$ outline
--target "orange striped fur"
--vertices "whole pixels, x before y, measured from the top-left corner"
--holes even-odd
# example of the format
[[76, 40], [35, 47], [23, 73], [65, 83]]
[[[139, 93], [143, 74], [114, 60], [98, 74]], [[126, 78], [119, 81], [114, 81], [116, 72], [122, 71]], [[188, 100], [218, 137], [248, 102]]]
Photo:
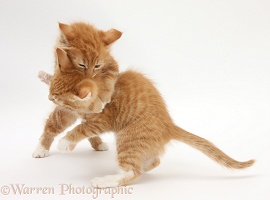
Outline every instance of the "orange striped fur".
[[[254, 160], [243, 162], [236, 161], [224, 153], [208, 141], [184, 130], [175, 125], [168, 112], [165, 105], [164, 100], [151, 81], [143, 75], [134, 71], [126, 71], [116, 75], [118, 72], [118, 68], [117, 64], [108, 51], [108, 44], [110, 44], [121, 36], [113, 36], [113, 31], [105, 37], [107, 32], [101, 32], [86, 24], [80, 23], [74, 27], [77, 27], [73, 33], [72, 28], [75, 25], [59, 25], [63, 32], [65, 32], [65, 37], [62, 36], [62, 46], [66, 45], [69, 49], [66, 52], [67, 56], [61, 66], [57, 66], [50, 85], [50, 96], [54, 102], [58, 105], [55, 110], [49, 117], [45, 126], [43, 135], [40, 140], [39, 151], [34, 153], [34, 157], [44, 157], [48, 155], [49, 149], [54, 137], [73, 123], [78, 117], [82, 119], [82, 123], [69, 132], [60, 141], [58, 146], [60, 150], [69, 151], [73, 149], [77, 143], [86, 138], [89, 140], [93, 148], [97, 150], [107, 150], [99, 135], [108, 131], [115, 131], [117, 148], [117, 157], [120, 169], [118, 174], [92, 179], [92, 185], [96, 187], [112, 187], [129, 184], [141, 176], [142, 173], [150, 170], [158, 166], [160, 162], [160, 156], [164, 153], [166, 144], [173, 140], [179, 140], [197, 149], [221, 165], [229, 168], [238, 169], [242, 169], [251, 166], [254, 162]], [[89, 106], [85, 105], [79, 101], [76, 105], [67, 98], [66, 93], [73, 93], [80, 82], [86, 80], [96, 85], [97, 90], [96, 95], [98, 98], [102, 92], [108, 92], [111, 100], [100, 113], [94, 113]], [[81, 69], [74, 60], [79, 59], [88, 60], [89, 69]], [[96, 64], [94, 60], [99, 58], [100, 55], [104, 67], [97, 71], [92, 67]], [[84, 84], [86, 92], [91, 91], [91, 84]], [[79, 27], [85, 27], [82, 32], [81, 33]], [[76, 53], [68, 54], [75, 49]], [[61, 57], [58, 51], [57, 58]], [[67, 69], [69, 71], [61, 70], [61, 68]], [[75, 40], [70, 41], [73, 36]]]

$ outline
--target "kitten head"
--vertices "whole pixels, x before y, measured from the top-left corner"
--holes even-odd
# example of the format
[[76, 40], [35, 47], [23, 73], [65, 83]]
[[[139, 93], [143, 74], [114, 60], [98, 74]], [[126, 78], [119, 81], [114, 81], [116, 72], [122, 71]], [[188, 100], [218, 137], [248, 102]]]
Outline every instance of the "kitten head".
[[98, 71], [107, 70], [103, 68], [109, 67], [109, 64], [114, 64], [115, 62], [110, 53], [109, 48], [111, 44], [121, 37], [122, 33], [115, 29], [111, 29], [107, 31], [98, 30], [91, 25], [84, 23], [74, 23], [69, 25], [65, 24], [59, 23], [60, 32], [60, 36], [58, 42], [57, 40], [56, 48], [64, 48], [72, 62], [74, 66], [85, 69], [89, 75], [95, 76]]
[[115, 80], [118, 73], [118, 66], [116, 62], [110, 54], [109, 47], [113, 42], [120, 38], [122, 33], [113, 28], [107, 31], [96, 30], [94, 27], [85, 23], [74, 23], [70, 25], [59, 23], [59, 27], [61, 31], [61, 34], [55, 50], [56, 56], [56, 64], [54, 76], [52, 77], [50, 85], [50, 92], [49, 99], [53, 101], [58, 105], [74, 109], [86, 110], [89, 106], [100, 94], [104, 88], [113, 90], [115, 81], [107, 81], [108, 79]]
[[[49, 99], [59, 106], [61, 106], [72, 109], [87, 108], [95, 99], [97, 97], [98, 91], [95, 81], [88, 76], [87, 69], [79, 67], [74, 65], [71, 58], [65, 50], [58, 48], [56, 49], [57, 59], [57, 66], [55, 70], [55, 74], [53, 76], [50, 81], [50, 90]], [[69, 50], [69, 52], [76, 51], [76, 49]]]

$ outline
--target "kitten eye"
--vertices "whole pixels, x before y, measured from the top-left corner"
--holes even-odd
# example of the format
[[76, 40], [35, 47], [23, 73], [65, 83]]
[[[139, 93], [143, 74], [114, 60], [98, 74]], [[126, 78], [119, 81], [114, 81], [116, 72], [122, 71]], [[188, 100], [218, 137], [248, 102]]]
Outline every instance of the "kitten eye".
[[101, 66], [101, 64], [97, 64], [93, 67], [96, 69], [100, 68]]
[[85, 68], [87, 67], [83, 64], [81, 64], [79, 63], [78, 65], [83, 68]]

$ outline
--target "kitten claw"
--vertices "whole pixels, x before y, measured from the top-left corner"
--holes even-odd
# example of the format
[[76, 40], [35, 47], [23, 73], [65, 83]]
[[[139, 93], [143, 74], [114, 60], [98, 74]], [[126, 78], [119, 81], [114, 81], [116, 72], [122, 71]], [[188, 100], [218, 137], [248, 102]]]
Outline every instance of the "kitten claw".
[[73, 150], [75, 148], [76, 144], [76, 143], [71, 142], [68, 140], [64, 138], [61, 138], [58, 143], [57, 147], [60, 152], [69, 152]]

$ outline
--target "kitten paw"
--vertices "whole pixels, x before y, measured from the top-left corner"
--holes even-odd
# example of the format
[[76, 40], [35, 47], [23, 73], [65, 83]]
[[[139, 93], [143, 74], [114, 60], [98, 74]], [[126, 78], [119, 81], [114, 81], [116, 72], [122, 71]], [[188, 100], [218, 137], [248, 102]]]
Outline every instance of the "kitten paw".
[[101, 104], [101, 105], [99, 109], [93, 112], [96, 113], [101, 113], [103, 110], [106, 104], [102, 103]]
[[98, 188], [103, 188], [114, 187], [121, 186], [121, 182], [126, 179], [132, 179], [134, 176], [134, 172], [132, 170], [128, 171], [120, 170], [119, 173], [118, 173], [114, 175], [109, 175], [102, 177], [97, 177], [92, 180], [91, 183], [92, 186]]
[[98, 188], [102, 188], [115, 187], [119, 186], [119, 180], [116, 176], [115, 178], [116, 175], [106, 175], [108, 176], [101, 177], [97, 177], [92, 180], [91, 181], [91, 185], [94, 187]]
[[50, 84], [50, 80], [52, 76], [52, 75], [49, 74], [43, 71], [41, 71], [38, 73], [38, 77], [40, 80], [48, 85]]
[[104, 143], [99, 144], [97, 149], [95, 150], [100, 151], [107, 151], [109, 148], [107, 144], [103, 142]]
[[75, 148], [76, 144], [76, 143], [71, 142], [68, 140], [64, 138], [61, 138], [58, 143], [57, 147], [59, 151], [64, 152], [69, 152], [73, 150]]
[[49, 154], [49, 150], [44, 149], [43, 147], [39, 145], [36, 149], [34, 153], [33, 152], [32, 157], [37, 158], [43, 158], [48, 156]]

